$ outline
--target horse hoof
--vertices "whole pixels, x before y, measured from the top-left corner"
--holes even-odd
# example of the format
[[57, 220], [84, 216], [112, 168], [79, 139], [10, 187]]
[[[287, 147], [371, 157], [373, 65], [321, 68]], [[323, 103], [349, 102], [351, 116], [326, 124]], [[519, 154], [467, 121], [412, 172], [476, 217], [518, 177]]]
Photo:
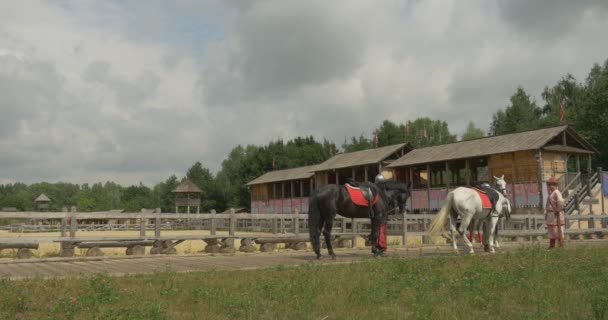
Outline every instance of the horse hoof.
[[322, 255], [321, 257], [321, 255], [317, 255], [317, 260], [321, 260]]
[[331, 255], [332, 260], [336, 260], [336, 255]]

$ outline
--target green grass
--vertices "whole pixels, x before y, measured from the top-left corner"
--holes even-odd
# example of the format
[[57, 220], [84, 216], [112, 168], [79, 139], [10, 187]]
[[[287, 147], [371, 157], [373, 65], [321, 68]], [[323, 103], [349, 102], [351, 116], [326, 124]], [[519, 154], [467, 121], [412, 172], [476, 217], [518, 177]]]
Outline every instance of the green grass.
[[450, 257], [399, 258], [371, 259], [353, 264], [321, 266], [315, 264], [248, 271], [217, 271], [201, 273], [176, 273], [169, 271], [156, 274], [121, 277], [111, 277], [104, 275], [56, 280], [30, 279], [18, 281], [0, 280], [0, 319], [302, 319], [574, 319], [608, 319], [608, 247], [548, 251], [537, 248], [530, 248], [493, 255]]

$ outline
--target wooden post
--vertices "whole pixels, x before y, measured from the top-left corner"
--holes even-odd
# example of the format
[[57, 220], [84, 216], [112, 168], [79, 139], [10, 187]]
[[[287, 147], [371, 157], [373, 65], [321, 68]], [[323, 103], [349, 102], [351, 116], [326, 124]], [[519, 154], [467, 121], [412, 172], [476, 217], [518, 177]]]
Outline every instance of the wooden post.
[[67, 222], [69, 219], [69, 215], [67, 207], [64, 206], [62, 210], [65, 213], [63, 218], [61, 220], [61, 237], [67, 237]]
[[465, 179], [466, 185], [470, 185], [471, 181], [471, 172], [469, 163], [469, 159], [466, 159], [465, 162]]
[[155, 237], [158, 238], [160, 237], [161, 231], [161, 217], [160, 219], [161, 209], [157, 210], [155, 220]]
[[577, 173], [581, 173], [580, 164], [580, 154], [577, 154], [576, 157], [576, 167]]
[[431, 204], [430, 189], [431, 173], [430, 164], [428, 164], [426, 165], [427, 177], [427, 199], [428, 205], [427, 209], [430, 210], [431, 208]]
[[[358, 227], [356, 223], [355, 218], [351, 218], [351, 227], [353, 231], [353, 233], [358, 233]], [[357, 235], [353, 235], [351, 243], [351, 248], [355, 248], [356, 246]], [[345, 221], [345, 218], [343, 218], [343, 221]]]
[[296, 237], [299, 235], [299, 210], [296, 208], [293, 213], [293, 225], [294, 233]]
[[356, 181], [356, 171], [354, 166], [352, 169], [351, 167], [351, 178]]
[[369, 181], [369, 178], [368, 168], [367, 164], [364, 168], [364, 181], [367, 181], [365, 182]]
[[512, 211], [516, 206], [516, 201], [515, 186], [514, 188], [516, 177], [516, 168], [515, 163], [516, 159], [515, 152], [513, 152], [512, 155], [512, 174], [511, 185], [513, 198]]
[[70, 216], [70, 238], [74, 238], [77, 230], [77, 226], [78, 224], [76, 216], [76, 207], [74, 206], [71, 207]]
[[278, 232], [278, 220], [276, 217], [272, 219], [272, 224], [273, 222], [272, 229], [272, 233], [276, 235]]
[[446, 178], [447, 177], [445, 180], [446, 184], [446, 189], [448, 193], [451, 183], [451, 179], [452, 177], [450, 173], [449, 163], [447, 160], [445, 163]]
[[587, 172], [589, 173], [589, 177], [591, 177], [592, 169], [592, 165], [591, 160], [592, 162], [592, 158], [591, 154], [588, 155], [587, 166], [587, 170], [588, 168]]
[[539, 191], [540, 189], [539, 196], [539, 206], [540, 208], [544, 208], [544, 204], [543, 193], [543, 184], [542, 182], [544, 177], [543, 166], [543, 162], [542, 153], [540, 149], [536, 151], [538, 156], [537, 162], [538, 160], [537, 168], [538, 172], [537, 174], [537, 178], [539, 185]]
[[230, 208], [230, 212], [229, 229], [229, 235], [234, 237], [235, 233], [237, 220], [235, 216], [235, 210], [234, 208]]
[[[143, 219], [142, 214], [139, 215], [140, 231], [140, 235], [141, 237], [145, 237], [146, 231], [145, 226], [146, 222], [144, 218]], [[146, 211], [143, 209], [141, 209], [141, 213], [143, 213]]]
[[605, 214], [604, 209], [604, 188], [605, 188], [603, 175], [602, 168], [600, 167], [597, 168], [598, 174], [598, 176], [601, 188], [600, 191], [601, 209], [601, 214]]
[[217, 225], [216, 219], [215, 217], [216, 211], [217, 210], [213, 209], [211, 211], [212, 216], [211, 221], [211, 227], [210, 234], [212, 235], [216, 235], [216, 231]]
[[403, 210], [403, 216], [402, 229], [403, 227], [402, 234], [402, 245], [405, 246], [406, 246], [407, 234], [407, 210]]

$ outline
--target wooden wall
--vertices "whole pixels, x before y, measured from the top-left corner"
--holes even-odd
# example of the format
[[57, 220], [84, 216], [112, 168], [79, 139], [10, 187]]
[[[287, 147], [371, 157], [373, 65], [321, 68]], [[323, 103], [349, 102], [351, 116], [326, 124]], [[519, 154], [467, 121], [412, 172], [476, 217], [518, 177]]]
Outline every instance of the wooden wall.
[[562, 153], [543, 152], [542, 156], [543, 162], [542, 177], [543, 181], [548, 179], [552, 176], [554, 176], [558, 179], [566, 173], [567, 169], [566, 165], [567, 155]]
[[522, 151], [518, 152], [498, 154], [489, 156], [488, 166], [490, 175], [495, 176], [500, 176], [504, 174], [505, 179], [508, 183], [519, 182], [529, 182], [538, 180], [538, 163], [534, 157], [535, 151]]

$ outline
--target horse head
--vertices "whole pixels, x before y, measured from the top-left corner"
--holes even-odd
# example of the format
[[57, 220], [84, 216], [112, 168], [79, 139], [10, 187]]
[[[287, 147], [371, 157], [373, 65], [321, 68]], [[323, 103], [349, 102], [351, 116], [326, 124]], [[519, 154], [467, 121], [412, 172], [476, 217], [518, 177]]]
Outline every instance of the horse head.
[[507, 184], [505, 180], [504, 179], [504, 174], [500, 177], [493, 176], [496, 181], [496, 186], [499, 192], [506, 196], [507, 194]]
[[512, 208], [510, 202], [510, 201], [507, 197], [500, 193], [499, 198], [500, 196], [499, 202], [501, 203], [497, 203], [497, 207], [499, 215], [503, 215], [508, 219], [509, 219], [512, 212]]
[[386, 198], [387, 208], [387, 213], [392, 213], [397, 210], [400, 210], [395, 213], [401, 213], [405, 211], [407, 199], [409, 198], [409, 189], [407, 184], [397, 181], [391, 180], [376, 183], [377, 187], [384, 192]]

